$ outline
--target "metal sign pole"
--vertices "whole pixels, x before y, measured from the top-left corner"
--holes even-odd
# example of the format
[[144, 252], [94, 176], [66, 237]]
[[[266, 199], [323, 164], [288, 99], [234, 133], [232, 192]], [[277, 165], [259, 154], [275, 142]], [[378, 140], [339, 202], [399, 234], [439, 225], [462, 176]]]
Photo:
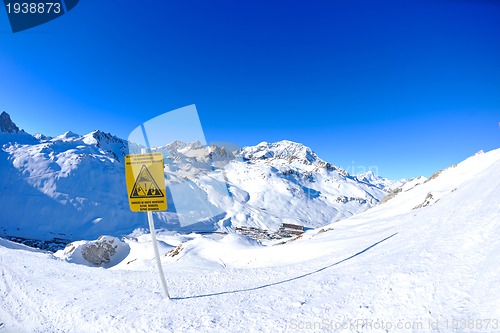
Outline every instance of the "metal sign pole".
[[155, 256], [158, 269], [162, 286], [165, 294], [168, 299], [170, 299], [170, 297], [166, 281], [164, 274], [163, 268], [161, 264], [160, 256], [156, 237], [156, 232], [155, 230], [152, 211], [148, 211], [147, 213], [148, 221], [152, 239]]
[[[157, 242], [156, 233], [154, 225], [153, 215], [152, 211], [147, 211], [147, 216], [154, 250], [156, 263], [157, 263], [158, 271], [163, 289], [165, 294], [168, 299], [170, 299], [170, 297], [165, 277], [162, 265], [161, 264], [160, 256]], [[145, 154], [149, 152], [149, 149], [143, 148], [141, 150], [141, 154]]]

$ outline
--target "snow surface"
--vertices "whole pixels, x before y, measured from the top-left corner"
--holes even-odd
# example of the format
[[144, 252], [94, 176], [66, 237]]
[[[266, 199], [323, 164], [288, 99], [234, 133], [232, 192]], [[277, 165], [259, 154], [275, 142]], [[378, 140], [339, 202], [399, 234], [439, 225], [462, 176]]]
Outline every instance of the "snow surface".
[[[164, 299], [154, 265], [150, 237], [140, 229], [122, 240], [129, 248], [128, 256], [108, 269], [73, 263], [70, 256], [37, 251], [5, 240], [0, 240], [0, 332], [315, 332], [319, 331], [392, 332], [500, 332], [500, 195], [500, 149], [476, 155], [412, 188], [398, 193], [390, 199], [360, 214], [305, 233], [302, 237], [279, 245], [267, 246], [239, 235], [182, 235], [164, 232], [158, 234], [162, 261], [173, 300]], [[435, 199], [423, 207], [430, 193]], [[463, 328], [463, 319], [469, 328]]]

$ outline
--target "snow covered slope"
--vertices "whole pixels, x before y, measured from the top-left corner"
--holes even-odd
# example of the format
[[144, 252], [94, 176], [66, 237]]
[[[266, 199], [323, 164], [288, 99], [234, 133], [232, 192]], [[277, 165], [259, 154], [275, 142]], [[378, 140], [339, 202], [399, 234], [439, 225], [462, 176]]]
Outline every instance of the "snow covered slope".
[[131, 228], [141, 226], [143, 222], [138, 216], [129, 213], [124, 180], [123, 153], [127, 143], [122, 140], [105, 133], [95, 131], [82, 137], [69, 131], [52, 139], [38, 139], [25, 133], [0, 133], [0, 166], [3, 176], [0, 180], [1, 193], [0, 210], [0, 234], [38, 239], [50, 239], [54, 238], [73, 239], [92, 236], [112, 231], [117, 234], [130, 232]]
[[0, 328], [7, 332], [238, 332], [293, 332], [297, 331], [384, 332], [500, 332], [500, 199], [500, 150], [478, 154], [410, 189], [401, 191], [391, 199], [365, 212], [319, 229], [308, 231], [299, 239], [275, 246], [263, 246], [242, 236], [231, 234], [220, 238], [195, 235], [159, 235], [163, 265], [173, 298], [170, 302], [162, 298], [152, 259], [153, 255], [148, 235], [135, 235], [123, 240], [130, 252], [122, 261], [107, 269], [71, 264], [48, 253], [40, 252], [0, 239]]
[[[387, 194], [378, 177], [373, 185], [368, 178], [361, 180], [350, 175], [344, 170], [322, 160], [309, 148], [295, 142], [262, 143], [254, 147], [246, 147], [240, 152], [231, 152], [222, 147], [202, 146], [199, 142], [187, 143], [176, 141], [166, 146], [154, 148], [164, 153], [169, 211], [156, 214], [158, 227], [182, 231], [207, 231], [224, 230], [237, 226], [250, 226], [275, 230], [283, 222], [299, 223], [307, 227], [318, 227], [363, 211], [379, 202]], [[0, 169], [4, 175], [0, 179], [0, 235], [39, 239], [61, 238], [70, 240], [94, 238], [106, 234], [118, 236], [132, 232], [135, 228], [146, 227], [145, 215], [129, 212], [125, 185], [123, 159], [129, 143], [110, 134], [97, 131], [82, 136], [69, 131], [51, 139], [40, 134], [33, 136], [21, 131], [4, 112], [0, 118]]]

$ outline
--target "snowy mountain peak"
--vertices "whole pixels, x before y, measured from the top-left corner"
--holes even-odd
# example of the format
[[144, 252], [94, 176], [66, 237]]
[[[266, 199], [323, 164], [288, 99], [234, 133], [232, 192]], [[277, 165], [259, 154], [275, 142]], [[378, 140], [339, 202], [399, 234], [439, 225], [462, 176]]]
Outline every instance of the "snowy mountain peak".
[[71, 141], [75, 139], [80, 137], [81, 136], [71, 131], [68, 131], [52, 139], [54, 141]]
[[199, 141], [189, 142], [191, 143], [180, 141], [181, 140], [176, 140], [172, 142], [163, 146], [153, 147], [152, 150], [155, 151], [161, 151], [168, 156], [168, 155], [177, 156], [180, 154], [183, 154], [189, 151], [199, 149], [204, 147], [204, 145]]
[[45, 136], [44, 134], [40, 133], [36, 133], [32, 136], [35, 138], [40, 141], [45, 141], [50, 140], [53, 138], [51, 137]]
[[83, 142], [88, 145], [93, 145], [100, 149], [102, 152], [109, 153], [113, 156], [113, 158], [119, 161], [121, 160], [121, 157], [125, 156], [128, 148], [128, 142], [113, 135], [99, 130], [95, 130], [88, 134], [81, 137]]
[[205, 147], [199, 140], [193, 142], [187, 143], [183, 143], [179, 141], [174, 141], [172, 144], [172, 149], [174, 149], [174, 146], [177, 150], [177, 152], [185, 153], [185, 152], [203, 148]]
[[369, 171], [362, 173], [357, 174], [356, 177], [359, 180], [361, 180], [369, 182], [379, 178], [379, 176], [375, 174], [372, 170], [369, 170]]
[[7, 112], [3, 111], [0, 115], [0, 132], [7, 133], [18, 133], [21, 131], [20, 130], [16, 124], [11, 120], [10, 116]]
[[275, 143], [262, 142], [255, 146], [247, 147], [243, 148], [241, 153], [242, 157], [248, 160], [268, 160], [279, 159], [291, 162], [295, 160], [309, 165], [318, 162], [323, 162], [310, 148], [305, 146], [302, 144], [287, 140], [283, 140]]
[[358, 181], [366, 183], [371, 184], [381, 189], [391, 190], [400, 186], [404, 184], [407, 180], [393, 180], [382, 177], [380, 175], [376, 174], [371, 170], [369, 170], [366, 172], [357, 174], [355, 177]]
[[177, 140], [176, 140], [162, 147], [157, 147], [160, 148], [164, 148], [172, 154], [174, 154], [178, 152], [180, 150], [185, 149], [188, 144], [184, 142]]
[[263, 163], [273, 165], [277, 167], [282, 166], [293, 166], [302, 170], [310, 172], [322, 169], [329, 171], [335, 171], [343, 177], [349, 176], [347, 171], [330, 163], [326, 162], [317, 156], [315, 152], [310, 148], [302, 144], [287, 140], [283, 140], [275, 143], [262, 142], [255, 146], [245, 147], [241, 150], [240, 156], [245, 160], [255, 163]]
[[103, 132], [99, 130], [95, 130], [95, 131], [83, 136], [83, 141], [87, 144], [94, 144], [98, 146], [99, 147], [103, 145], [112, 144], [125, 144], [125, 140], [119, 138], [109, 133]]

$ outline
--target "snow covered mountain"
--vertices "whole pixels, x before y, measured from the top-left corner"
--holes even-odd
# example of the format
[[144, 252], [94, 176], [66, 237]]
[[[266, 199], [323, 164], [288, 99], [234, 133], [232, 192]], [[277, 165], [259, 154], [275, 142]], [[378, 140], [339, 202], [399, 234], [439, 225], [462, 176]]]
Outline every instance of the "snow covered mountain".
[[0, 115], [0, 132], [3, 133], [19, 133], [20, 131], [16, 124], [12, 121], [9, 114], [4, 111]]
[[231, 163], [225, 168], [227, 177], [231, 185], [230, 190], [234, 189], [236, 201], [233, 207], [227, 211], [235, 225], [246, 223], [258, 227], [271, 226], [275, 228], [282, 222], [296, 223], [310, 227], [320, 227], [326, 221], [336, 221], [360, 212], [374, 205], [388, 193], [374, 184], [359, 181], [344, 170], [320, 159], [311, 149], [300, 144], [285, 140], [275, 143], [269, 143], [263, 142], [256, 146], [243, 148], [240, 155], [243, 160], [239, 162]]
[[99, 131], [95, 131], [82, 137], [69, 131], [52, 139], [36, 138], [25, 133], [0, 133], [0, 142], [2, 146], [0, 153], [0, 166], [3, 176], [0, 182], [1, 191], [0, 212], [0, 233], [4, 235], [38, 239], [50, 239], [55, 238], [72, 239], [77, 235], [83, 237], [113, 230], [117, 233], [128, 232], [130, 228], [142, 225], [139, 217], [131, 214], [128, 210], [124, 180], [122, 159], [127, 142]]
[[485, 153], [479, 153], [456, 165], [437, 173], [428, 179], [417, 179], [393, 192], [392, 198], [364, 212], [324, 227], [308, 231], [299, 238], [268, 247], [240, 235], [158, 234], [161, 261], [173, 299], [169, 301], [160, 296], [161, 287], [153, 267], [150, 235], [137, 233], [122, 240], [105, 237], [98, 241], [111, 244], [115, 251], [109, 261], [97, 268], [88, 260], [107, 259], [90, 257], [87, 249], [100, 244], [96, 241], [77, 242], [54, 255], [0, 239], [0, 328], [8, 332], [73, 332], [245, 332], [336, 331], [357, 332], [498, 332], [500, 328], [500, 288], [500, 153], [499, 149]]
[[[296, 223], [312, 228], [325, 225], [363, 211], [377, 204], [388, 192], [384, 178], [351, 176], [344, 170], [322, 160], [309, 148], [301, 144], [288, 141], [265, 143], [235, 151], [215, 146], [203, 146], [199, 142], [187, 143], [176, 141], [168, 145], [153, 149], [164, 153], [169, 211], [155, 214], [158, 227], [180, 231], [212, 231], [243, 226], [249, 226], [267, 229], [277, 229], [282, 222]], [[4, 176], [0, 178], [0, 235], [40, 239], [61, 238], [71, 240], [97, 237], [102, 234], [117, 235], [127, 234], [140, 227], [146, 227], [145, 215], [129, 212], [124, 175], [124, 157], [129, 149], [127, 141], [97, 130], [83, 136], [70, 132], [52, 138], [39, 134], [32, 136], [19, 129], [4, 112], [0, 119], [1, 134], [0, 167]]]
[[369, 170], [369, 171], [362, 173], [357, 174], [355, 177], [358, 181], [367, 183], [378, 187], [385, 190], [392, 190], [397, 188], [407, 182], [406, 180], [393, 180], [382, 177], [374, 173], [373, 171]]

